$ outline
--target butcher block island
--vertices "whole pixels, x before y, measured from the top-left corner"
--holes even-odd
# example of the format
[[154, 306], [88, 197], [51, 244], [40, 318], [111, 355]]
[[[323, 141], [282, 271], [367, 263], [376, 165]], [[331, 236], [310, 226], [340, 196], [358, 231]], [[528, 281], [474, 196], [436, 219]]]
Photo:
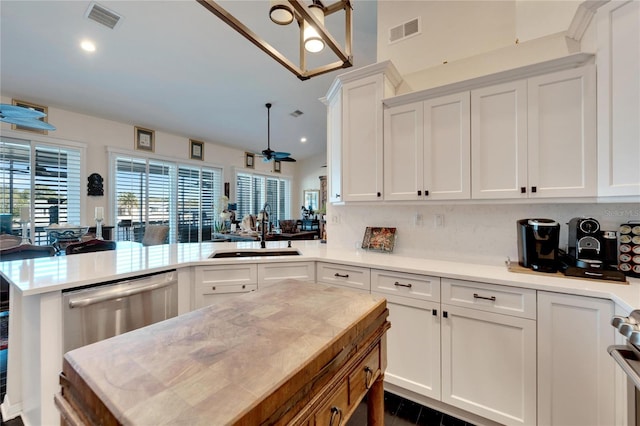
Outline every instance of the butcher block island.
[[386, 365], [386, 331], [390, 327], [385, 298], [294, 280], [286, 280], [196, 311], [71, 351], [64, 355], [63, 370], [60, 376], [61, 392], [55, 396], [63, 424], [116, 424], [139, 425], [182, 424], [247, 424], [344, 424], [367, 393], [368, 424], [383, 424], [383, 376]]

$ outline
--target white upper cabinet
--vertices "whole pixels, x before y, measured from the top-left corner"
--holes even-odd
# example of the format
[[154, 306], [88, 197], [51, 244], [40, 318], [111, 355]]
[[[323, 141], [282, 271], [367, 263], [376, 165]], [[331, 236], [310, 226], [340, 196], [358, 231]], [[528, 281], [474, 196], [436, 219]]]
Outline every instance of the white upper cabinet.
[[328, 106], [328, 153], [330, 178], [329, 183], [329, 202], [364, 201], [374, 201], [383, 199], [383, 108], [382, 99], [387, 96], [393, 96], [397, 87], [401, 81], [401, 77], [391, 62], [387, 61], [358, 69], [338, 76], [323, 101]]
[[383, 112], [382, 108], [383, 88], [383, 75], [376, 75], [343, 85], [342, 102], [342, 141], [342, 201], [368, 201], [382, 199], [383, 178], [382, 174], [383, 162]]
[[598, 93], [598, 196], [640, 196], [640, 2], [636, 1], [621, 2], [617, 1], [608, 3], [598, 9], [597, 16], [598, 50], [597, 55], [598, 75], [597, 79]]
[[596, 125], [595, 66], [585, 66], [471, 91], [472, 177], [472, 197], [478, 199], [578, 197], [596, 196]]
[[469, 91], [419, 102], [389, 108], [385, 111], [384, 174], [385, 200], [435, 200], [466, 199], [470, 198], [470, 122]]
[[530, 198], [595, 196], [597, 183], [596, 136], [596, 97], [595, 66], [585, 66], [528, 79], [528, 170], [528, 193]]
[[526, 198], [527, 162], [527, 103], [526, 96], [527, 86], [526, 81], [521, 80], [475, 90], [471, 91], [471, 129], [472, 151], [472, 198], [479, 199]]

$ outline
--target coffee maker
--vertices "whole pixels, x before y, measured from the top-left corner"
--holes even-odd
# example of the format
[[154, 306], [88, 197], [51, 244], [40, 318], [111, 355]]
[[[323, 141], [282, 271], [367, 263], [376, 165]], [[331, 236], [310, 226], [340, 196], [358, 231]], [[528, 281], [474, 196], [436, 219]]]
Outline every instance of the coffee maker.
[[582, 268], [595, 269], [602, 269], [604, 257], [602, 235], [599, 222], [592, 218], [577, 217], [571, 219], [568, 223], [568, 252], [569, 256], [574, 258], [577, 266]]
[[560, 229], [560, 224], [553, 220], [549, 219], [522, 219], [517, 221], [517, 232], [519, 264], [524, 267], [530, 268], [535, 271], [546, 272], [552, 273], [558, 271], [558, 252]]

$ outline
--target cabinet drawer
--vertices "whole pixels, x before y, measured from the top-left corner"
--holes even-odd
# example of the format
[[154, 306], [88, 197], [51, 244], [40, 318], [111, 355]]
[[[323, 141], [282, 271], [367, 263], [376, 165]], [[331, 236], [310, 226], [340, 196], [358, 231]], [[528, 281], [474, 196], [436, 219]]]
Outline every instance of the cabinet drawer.
[[200, 284], [206, 284], [210, 286], [224, 285], [251, 284], [258, 284], [257, 273], [257, 264], [242, 264], [240, 265], [217, 265], [196, 267], [195, 272], [195, 281], [196, 287]]
[[527, 289], [475, 282], [443, 278], [441, 287], [442, 295], [442, 303], [486, 311], [533, 319], [536, 319], [536, 291], [531, 289]]
[[366, 268], [328, 263], [318, 262], [316, 268], [316, 282], [352, 288], [370, 292], [370, 269]]
[[305, 281], [314, 281], [315, 277], [315, 262], [289, 262], [287, 263], [270, 263], [258, 264], [258, 279], [260, 284], [279, 281], [290, 278]]
[[440, 277], [386, 271], [373, 269], [371, 272], [371, 289], [374, 291], [391, 295], [408, 297], [439, 302], [440, 300]]
[[257, 290], [257, 284], [238, 284], [222, 285], [220, 284], [216, 285], [212, 285], [204, 283], [196, 286], [196, 294], [200, 295], [221, 294], [244, 293]]
[[349, 401], [350, 405], [354, 405], [367, 392], [374, 382], [381, 375], [380, 354], [380, 344], [377, 344], [367, 356], [364, 360], [361, 361], [353, 372], [349, 376]]
[[333, 426], [344, 425], [346, 417], [349, 412], [349, 399], [348, 384], [345, 380], [326, 403], [319, 408], [315, 416], [315, 426]]

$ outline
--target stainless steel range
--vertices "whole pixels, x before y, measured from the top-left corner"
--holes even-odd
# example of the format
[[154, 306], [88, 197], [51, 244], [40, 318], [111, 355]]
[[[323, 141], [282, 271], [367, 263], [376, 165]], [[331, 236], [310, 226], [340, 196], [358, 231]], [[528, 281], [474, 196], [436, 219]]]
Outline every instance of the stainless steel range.
[[626, 374], [630, 387], [634, 389], [632, 393], [631, 403], [635, 405], [633, 412], [635, 423], [630, 423], [640, 426], [640, 310], [634, 310], [628, 317], [620, 316], [614, 316], [611, 321], [611, 325], [618, 329], [619, 333], [626, 337], [627, 341], [627, 345], [613, 345], [608, 348], [609, 353]]

